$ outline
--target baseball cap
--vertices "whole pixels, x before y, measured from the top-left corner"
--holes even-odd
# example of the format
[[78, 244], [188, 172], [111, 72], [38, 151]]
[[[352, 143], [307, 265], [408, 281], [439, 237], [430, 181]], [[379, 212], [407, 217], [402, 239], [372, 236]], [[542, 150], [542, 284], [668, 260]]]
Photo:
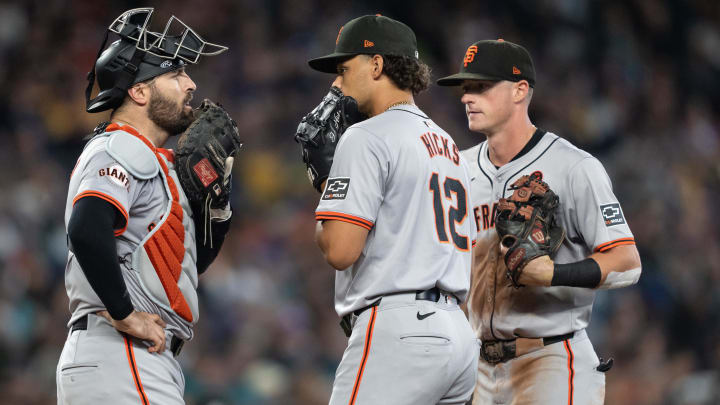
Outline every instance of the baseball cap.
[[437, 80], [437, 84], [441, 86], [460, 86], [464, 80], [487, 80], [498, 81], [505, 80], [515, 82], [526, 79], [532, 88], [535, 83], [535, 71], [532, 59], [525, 48], [517, 44], [501, 39], [496, 40], [483, 40], [475, 43], [468, 47], [460, 67], [460, 72]]
[[328, 55], [312, 59], [307, 62], [312, 69], [327, 73], [337, 73], [337, 63], [359, 54], [408, 56], [417, 59], [418, 55], [416, 37], [412, 29], [403, 23], [378, 14], [379, 15], [367, 15], [353, 19], [340, 28], [336, 41], [335, 51]]

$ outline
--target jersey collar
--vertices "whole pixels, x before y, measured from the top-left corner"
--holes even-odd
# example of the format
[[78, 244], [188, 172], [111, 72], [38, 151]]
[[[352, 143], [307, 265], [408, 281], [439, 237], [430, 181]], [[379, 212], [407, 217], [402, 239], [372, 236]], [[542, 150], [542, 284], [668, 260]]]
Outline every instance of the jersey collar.
[[526, 165], [539, 157], [543, 152], [558, 136], [537, 128], [531, 139], [525, 146], [511, 161], [499, 168], [495, 167], [489, 158], [488, 141], [483, 142], [477, 156], [477, 162], [483, 172], [490, 174], [501, 174], [510, 171], [516, 171], [518, 168]]
[[417, 115], [425, 119], [430, 119], [422, 110], [420, 110], [418, 106], [413, 104], [412, 105], [408, 104], [401, 104], [392, 107], [385, 111], [404, 111], [413, 114]]
[[519, 153], [510, 160], [513, 161], [518, 159], [526, 154], [536, 146], [547, 132], [537, 127], [536, 130], [530, 139]]
[[[547, 132], [537, 127], [536, 130], [533, 134], [531, 138], [525, 145], [522, 150], [515, 155], [508, 164], [520, 158], [526, 154], [536, 146]], [[489, 148], [487, 148], [485, 152], [489, 162]], [[495, 165], [495, 169], [498, 170], [501, 168]]]

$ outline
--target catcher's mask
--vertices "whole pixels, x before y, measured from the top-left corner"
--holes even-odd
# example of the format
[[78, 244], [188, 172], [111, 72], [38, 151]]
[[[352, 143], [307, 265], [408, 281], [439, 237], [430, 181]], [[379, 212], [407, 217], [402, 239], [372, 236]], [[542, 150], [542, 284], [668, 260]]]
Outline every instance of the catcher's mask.
[[[128, 10], [115, 19], [106, 32], [93, 69], [87, 74], [88, 85], [86, 89], [86, 112], [94, 113], [116, 108], [120, 106], [129, 88], [134, 84], [145, 81], [162, 74], [179, 69], [190, 63], [195, 64], [202, 55], [218, 55], [229, 48], [205, 41], [188, 26], [175, 16], [171, 16], [162, 32], [149, 31], [149, 26], [154, 8], [147, 7]], [[117, 34], [120, 38], [105, 48], [110, 32]], [[99, 94], [91, 99], [91, 93], [96, 77], [98, 82]]]

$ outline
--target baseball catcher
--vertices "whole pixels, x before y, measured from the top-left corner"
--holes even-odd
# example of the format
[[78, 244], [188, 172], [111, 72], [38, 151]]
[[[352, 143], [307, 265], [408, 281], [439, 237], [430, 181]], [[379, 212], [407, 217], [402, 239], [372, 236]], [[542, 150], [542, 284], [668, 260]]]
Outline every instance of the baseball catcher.
[[502, 245], [508, 249], [504, 259], [507, 269], [507, 275], [515, 288], [524, 286], [518, 281], [526, 264], [533, 259], [545, 255], [551, 256], [558, 250], [565, 236], [565, 230], [555, 222], [555, 212], [559, 205], [559, 198], [536, 173], [519, 178], [511, 187], [513, 194], [507, 199], [503, 198], [499, 200], [496, 222], [496, 228]]
[[318, 192], [322, 192], [322, 185], [327, 178], [331, 168], [336, 147], [340, 137], [351, 125], [367, 118], [359, 112], [356, 100], [351, 97], [345, 96], [339, 88], [333, 86], [328, 94], [324, 97], [320, 104], [303, 118], [297, 129], [295, 137], [296, 142], [300, 143], [303, 161], [307, 167], [307, 172], [310, 182]]
[[[86, 111], [92, 114], [110, 110], [109, 122], [101, 123], [88, 139], [70, 177], [65, 207], [68, 248], [65, 276], [70, 312], [69, 331], [56, 371], [58, 405], [101, 402], [184, 405], [184, 377], [177, 359], [186, 343], [192, 340], [200, 311], [197, 289], [200, 278], [217, 256], [230, 229], [229, 178], [232, 156], [239, 147], [236, 126], [221, 108], [207, 101], [196, 111], [189, 105], [197, 86], [185, 68], [204, 57], [223, 53], [228, 47], [207, 42], [178, 18], [172, 15], [161, 32], [151, 30], [153, 7], [126, 10], [109, 25], [87, 78]], [[163, 147], [171, 137], [185, 133], [177, 153]], [[197, 205], [212, 211], [203, 218], [196, 209]], [[201, 219], [206, 219], [204, 244]], [[97, 82], [98, 94], [90, 97]]]

